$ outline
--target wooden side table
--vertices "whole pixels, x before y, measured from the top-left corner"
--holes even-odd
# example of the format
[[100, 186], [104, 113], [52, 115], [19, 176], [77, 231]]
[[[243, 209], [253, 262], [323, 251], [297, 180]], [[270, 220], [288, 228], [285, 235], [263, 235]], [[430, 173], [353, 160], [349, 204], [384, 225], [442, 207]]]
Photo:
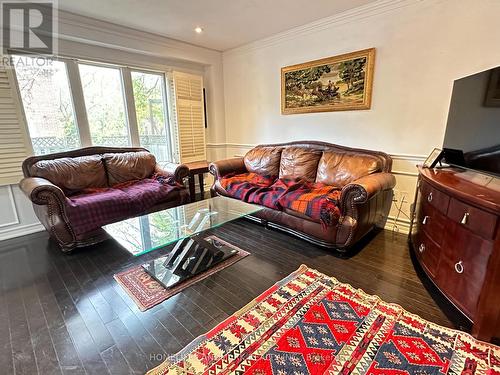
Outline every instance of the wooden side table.
[[198, 175], [199, 184], [200, 188], [201, 195], [201, 199], [204, 199], [204, 173], [209, 173], [208, 165], [208, 161], [195, 161], [197, 162], [184, 163], [189, 169], [189, 189], [191, 198], [191, 202], [195, 202], [195, 176]]

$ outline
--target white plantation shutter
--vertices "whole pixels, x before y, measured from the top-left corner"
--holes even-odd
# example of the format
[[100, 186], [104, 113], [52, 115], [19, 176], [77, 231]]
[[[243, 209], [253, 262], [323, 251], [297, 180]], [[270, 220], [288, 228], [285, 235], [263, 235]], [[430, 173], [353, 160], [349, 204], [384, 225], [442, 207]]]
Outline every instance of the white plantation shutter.
[[171, 133], [172, 147], [172, 157], [174, 162], [179, 163], [180, 161], [179, 138], [178, 125], [177, 121], [176, 98], [174, 85], [173, 74], [172, 72], [167, 72], [166, 75], [167, 96], [168, 100], [168, 107], [169, 121]]
[[173, 72], [173, 85], [175, 96], [176, 129], [174, 135], [177, 133], [178, 149], [180, 156], [180, 161], [184, 163], [195, 161], [206, 160], [205, 132], [204, 119], [203, 96], [203, 81], [201, 76], [178, 72]]
[[24, 159], [33, 153], [27, 130], [22, 107], [19, 98], [13, 72], [11, 68], [0, 65], [0, 185], [13, 184], [17, 184], [23, 176], [21, 166]]

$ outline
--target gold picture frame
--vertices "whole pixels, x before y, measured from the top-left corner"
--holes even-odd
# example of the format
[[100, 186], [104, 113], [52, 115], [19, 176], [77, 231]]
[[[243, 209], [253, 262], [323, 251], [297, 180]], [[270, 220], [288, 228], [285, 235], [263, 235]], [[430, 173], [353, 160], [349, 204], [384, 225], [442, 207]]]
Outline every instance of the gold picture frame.
[[281, 68], [281, 113], [285, 115], [290, 114], [370, 109], [371, 105], [375, 52], [375, 48], [358, 51]]

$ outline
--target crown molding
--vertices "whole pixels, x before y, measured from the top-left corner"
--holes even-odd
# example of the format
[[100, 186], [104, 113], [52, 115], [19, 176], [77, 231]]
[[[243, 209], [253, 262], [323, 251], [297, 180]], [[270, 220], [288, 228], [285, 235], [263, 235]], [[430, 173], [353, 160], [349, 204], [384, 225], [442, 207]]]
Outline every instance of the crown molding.
[[374, 2], [358, 7], [300, 26], [288, 30], [244, 45], [239, 47], [223, 51], [223, 57], [233, 56], [272, 46], [298, 37], [314, 33], [336, 26], [357, 21], [393, 11], [429, 0], [379, 0]]
[[213, 52], [220, 53], [220, 51], [192, 44], [168, 37], [164, 35], [152, 33], [106, 21], [66, 11], [60, 10], [57, 13], [57, 20], [59, 24], [63, 26], [78, 27], [91, 31], [109, 34], [115, 36], [123, 37], [125, 34], [128, 39], [134, 39], [141, 42], [146, 41], [150, 43], [154, 43], [160, 46], [175, 49], [179, 49], [183, 50], [187, 46], [197, 49]]
[[67, 11], [59, 10], [56, 14], [58, 26], [57, 37], [62, 40], [77, 42], [104, 47], [119, 49], [124, 51], [144, 54], [157, 57], [168, 57], [180, 60], [186, 60], [201, 64], [208, 65], [220, 61], [222, 52], [170, 38], [166, 36], [152, 33], [121, 25], [73, 13]]

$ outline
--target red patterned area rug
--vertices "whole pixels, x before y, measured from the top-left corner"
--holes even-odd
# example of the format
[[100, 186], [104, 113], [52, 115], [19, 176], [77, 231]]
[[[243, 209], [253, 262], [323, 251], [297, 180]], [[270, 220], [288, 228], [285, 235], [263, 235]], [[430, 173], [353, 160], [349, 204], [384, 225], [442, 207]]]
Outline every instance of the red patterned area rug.
[[183, 282], [172, 288], [168, 289], [164, 287], [157, 281], [144, 271], [142, 266], [134, 267], [114, 275], [115, 280], [117, 281], [137, 305], [141, 311], [145, 311], [153, 307], [197, 282], [202, 280], [219, 271], [232, 265], [250, 254], [250, 253], [241, 249], [218, 238], [218, 241], [223, 242], [239, 251], [236, 254], [212, 268]]
[[197, 338], [183, 350], [147, 374], [246, 374], [263, 375], [268, 374], [285, 375], [328, 374], [412, 374], [416, 375], [433, 374], [477, 374], [492, 375], [500, 374], [500, 347], [475, 340], [468, 334], [436, 325], [406, 311], [400, 306], [383, 302], [379, 297], [370, 295], [303, 265], [291, 275], [276, 284], [242, 309], [206, 334]]

